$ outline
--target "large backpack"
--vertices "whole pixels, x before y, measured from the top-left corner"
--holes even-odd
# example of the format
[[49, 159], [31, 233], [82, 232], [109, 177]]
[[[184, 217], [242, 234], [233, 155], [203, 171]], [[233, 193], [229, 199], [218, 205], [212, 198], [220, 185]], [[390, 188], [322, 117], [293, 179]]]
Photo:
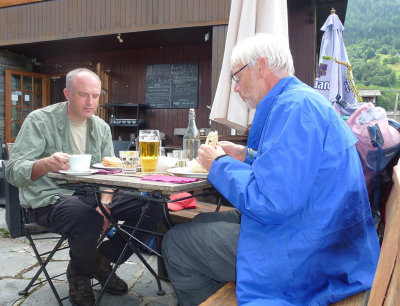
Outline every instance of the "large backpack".
[[362, 164], [365, 179], [371, 202], [375, 222], [378, 223], [380, 218], [380, 213], [381, 203], [386, 201], [385, 195], [382, 191], [391, 184], [391, 180], [393, 161], [397, 161], [400, 150], [400, 124], [393, 120], [387, 118], [386, 111], [380, 107], [376, 107], [371, 103], [362, 104], [348, 119], [347, 123], [358, 139], [356, 145]]

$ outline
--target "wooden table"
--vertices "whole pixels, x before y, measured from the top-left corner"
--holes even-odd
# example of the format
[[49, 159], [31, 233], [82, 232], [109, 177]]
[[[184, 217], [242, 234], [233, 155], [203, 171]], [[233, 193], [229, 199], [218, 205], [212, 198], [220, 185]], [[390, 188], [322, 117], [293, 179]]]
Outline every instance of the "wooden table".
[[51, 178], [58, 180], [59, 184], [66, 183], [85, 183], [99, 186], [114, 187], [119, 187], [133, 189], [143, 192], [163, 194], [167, 195], [175, 193], [202, 190], [207, 188], [211, 188], [211, 185], [206, 178], [194, 182], [181, 184], [163, 182], [153, 181], [147, 181], [141, 180], [142, 176], [127, 176], [120, 174], [109, 174], [77, 175], [72, 175], [56, 173], [48, 173], [47, 175]]

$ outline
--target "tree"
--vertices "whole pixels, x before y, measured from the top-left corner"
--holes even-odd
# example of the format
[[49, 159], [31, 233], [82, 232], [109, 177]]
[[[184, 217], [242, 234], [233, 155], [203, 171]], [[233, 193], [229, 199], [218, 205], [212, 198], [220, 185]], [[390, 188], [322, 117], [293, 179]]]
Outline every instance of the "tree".
[[382, 54], [387, 55], [389, 53], [389, 49], [388, 45], [384, 45], [380, 48], [379, 48], [378, 52]]
[[370, 59], [374, 57], [375, 55], [375, 49], [374, 49], [371, 47], [369, 47], [366, 51], [365, 57], [367, 58], [365, 59]]

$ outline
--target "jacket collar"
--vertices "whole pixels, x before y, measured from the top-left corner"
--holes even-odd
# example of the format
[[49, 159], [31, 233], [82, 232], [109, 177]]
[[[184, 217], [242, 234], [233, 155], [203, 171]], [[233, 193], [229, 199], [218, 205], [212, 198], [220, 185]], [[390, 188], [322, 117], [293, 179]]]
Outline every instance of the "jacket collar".
[[278, 82], [266, 95], [259, 103], [257, 106], [255, 114], [249, 134], [248, 141], [248, 147], [257, 150], [259, 145], [260, 140], [262, 131], [268, 118], [275, 102], [279, 96], [291, 83], [296, 82], [294, 83], [300, 82], [297, 78], [293, 76], [289, 76], [281, 79]]

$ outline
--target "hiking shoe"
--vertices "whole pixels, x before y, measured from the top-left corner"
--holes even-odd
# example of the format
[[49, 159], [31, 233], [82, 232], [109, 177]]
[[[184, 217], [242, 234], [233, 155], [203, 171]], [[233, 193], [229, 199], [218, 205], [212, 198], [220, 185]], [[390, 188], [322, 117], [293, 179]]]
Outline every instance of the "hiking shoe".
[[[97, 252], [96, 261], [96, 266], [95, 271], [92, 276], [97, 279], [101, 285], [103, 287], [109, 276], [112, 270], [111, 263], [105, 256]], [[120, 278], [115, 274], [114, 274], [110, 281], [105, 289], [105, 291], [111, 294], [118, 295], [122, 295], [128, 293], [128, 287], [126, 283]]]
[[80, 275], [72, 268], [71, 264], [69, 264], [66, 273], [69, 284], [69, 297], [70, 301], [73, 306], [92, 306], [95, 302], [95, 298], [92, 289], [89, 277]]

